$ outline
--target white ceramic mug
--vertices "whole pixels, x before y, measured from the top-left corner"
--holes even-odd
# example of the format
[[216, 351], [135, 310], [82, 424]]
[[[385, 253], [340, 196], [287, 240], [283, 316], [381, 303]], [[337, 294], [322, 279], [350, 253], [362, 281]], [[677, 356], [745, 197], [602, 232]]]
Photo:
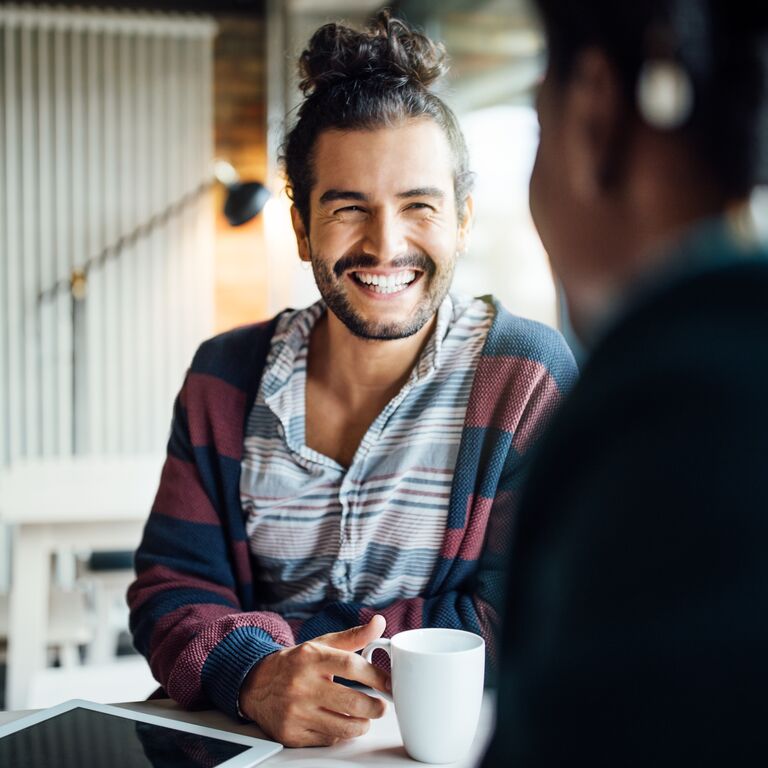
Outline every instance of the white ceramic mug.
[[370, 662], [374, 650], [381, 649], [388, 653], [391, 661], [392, 697], [405, 749], [412, 758], [427, 763], [444, 763], [457, 761], [469, 751], [477, 728], [482, 701], [485, 661], [485, 642], [480, 636], [466, 631], [441, 628], [424, 628], [397, 633], [391, 640], [383, 638], [367, 645], [362, 652], [363, 658]]

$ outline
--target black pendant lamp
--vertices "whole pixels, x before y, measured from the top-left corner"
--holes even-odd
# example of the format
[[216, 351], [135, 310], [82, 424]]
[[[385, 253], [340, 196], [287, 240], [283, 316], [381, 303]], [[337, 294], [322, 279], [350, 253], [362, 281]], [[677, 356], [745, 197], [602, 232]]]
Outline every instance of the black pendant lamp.
[[263, 209], [270, 196], [269, 190], [258, 181], [241, 182], [238, 173], [231, 164], [226, 161], [220, 160], [215, 163], [215, 176], [227, 189], [227, 195], [224, 207], [224, 214], [230, 226], [240, 226], [255, 218]]

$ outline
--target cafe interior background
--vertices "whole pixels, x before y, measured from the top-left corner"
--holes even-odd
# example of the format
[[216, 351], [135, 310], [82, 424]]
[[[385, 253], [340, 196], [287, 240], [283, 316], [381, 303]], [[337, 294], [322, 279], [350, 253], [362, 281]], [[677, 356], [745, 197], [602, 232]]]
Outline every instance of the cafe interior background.
[[[105, 702], [143, 699], [156, 687], [144, 661], [131, 650], [124, 594], [131, 577], [130, 552], [136, 545], [158, 481], [174, 397], [197, 344], [214, 333], [271, 316], [285, 306], [303, 306], [318, 297], [311, 274], [297, 258], [278, 158], [285, 120], [299, 101], [294, 61], [314, 29], [329, 19], [362, 23], [382, 5], [374, 0], [269, 0], [88, 3], [0, 4], [0, 615], [0, 709], [42, 707], [76, 696]], [[514, 312], [559, 327], [563, 323], [547, 261], [528, 212], [528, 180], [539, 136], [532, 95], [545, 63], [544, 39], [524, 0], [405, 0], [387, 5], [445, 43], [453, 66], [441, 92], [457, 113], [467, 136], [475, 178], [476, 218], [469, 250], [458, 263], [454, 288], [476, 295], [494, 293]], [[754, 204], [759, 216], [764, 209], [764, 193]]]

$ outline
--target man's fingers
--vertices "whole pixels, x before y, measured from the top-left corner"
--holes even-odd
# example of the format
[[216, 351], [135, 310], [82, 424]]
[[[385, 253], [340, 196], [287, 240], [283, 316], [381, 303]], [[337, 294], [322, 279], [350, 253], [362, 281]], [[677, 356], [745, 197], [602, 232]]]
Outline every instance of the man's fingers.
[[323, 696], [323, 707], [334, 712], [359, 718], [372, 719], [377, 719], [383, 716], [386, 710], [386, 703], [383, 699], [353, 689], [337, 683], [328, 683]]
[[311, 728], [299, 727], [280, 735], [274, 734], [270, 737], [282, 743], [286, 747], [296, 748], [307, 747], [332, 746], [340, 741], [340, 737], [327, 734], [312, 730]]
[[386, 627], [386, 621], [382, 615], [374, 615], [367, 624], [339, 632], [327, 634], [317, 638], [313, 641], [341, 650], [355, 652], [362, 649], [369, 643], [381, 637]]
[[340, 741], [339, 737], [331, 736], [327, 734], [321, 733], [315, 731], [307, 730], [302, 735], [302, 740], [298, 743], [285, 746], [333, 746]]
[[334, 677], [338, 677], [370, 687], [383, 692], [389, 692], [389, 675], [379, 668], [366, 661], [358, 654], [326, 647], [316, 661], [315, 668], [319, 673]]
[[324, 734], [329, 737], [335, 737], [341, 739], [352, 739], [367, 733], [370, 727], [370, 720], [345, 715], [323, 709], [319, 709], [313, 720], [312, 730]]

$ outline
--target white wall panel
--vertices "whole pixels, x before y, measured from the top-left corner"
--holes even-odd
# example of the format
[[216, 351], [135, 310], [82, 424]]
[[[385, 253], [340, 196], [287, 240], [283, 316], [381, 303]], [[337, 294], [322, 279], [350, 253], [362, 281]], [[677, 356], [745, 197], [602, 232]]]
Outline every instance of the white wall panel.
[[[212, 56], [213, 23], [204, 17], [75, 10], [5, 5], [0, 8], [0, 384], [0, 465], [27, 457], [109, 452], [132, 453], [159, 450], [167, 438], [172, 401], [195, 346], [212, 331], [213, 215], [209, 191], [213, 151]], [[71, 277], [78, 269], [87, 275], [85, 299], [75, 303], [69, 289]]]
[[20, 123], [21, 177], [20, 199], [22, 204], [20, 249], [22, 281], [21, 298], [23, 305], [23, 340], [22, 347], [24, 362], [23, 378], [24, 400], [24, 415], [23, 430], [26, 456], [37, 456], [41, 453], [40, 372], [38, 367], [40, 342], [40, 322], [36, 299], [38, 289], [37, 228], [36, 170], [37, 154], [35, 143], [37, 132], [37, 101], [35, 96], [37, 68], [33, 48], [34, 29], [31, 23], [31, 17], [26, 17], [20, 28], [20, 91], [21, 119]]
[[[55, 259], [56, 239], [54, 214], [56, 192], [53, 173], [54, 117], [51, 97], [53, 77], [52, 30], [40, 27], [37, 31], [37, 61], [38, 73], [37, 90], [38, 130], [35, 144], [38, 159], [37, 176], [37, 217], [39, 274], [38, 291], [53, 284], [58, 276]], [[59, 452], [57, 405], [58, 401], [58, 389], [56, 385], [56, 356], [58, 333], [55, 301], [36, 302], [39, 311], [40, 333], [40, 387], [42, 431], [42, 455], [49, 458]]]
[[[10, 327], [7, 300], [7, 258], [1, 258], [0, 263], [0, 466], [10, 460], [9, 408], [8, 381], [9, 374], [8, 359], [8, 335]], [[3, 108], [0, 114], [0, 251], [5, 251], [7, 230], [6, 219], [6, 209], [8, 202], [8, 180], [6, 172], [6, 160], [4, 148], [6, 144], [5, 96], [6, 78], [0, 73], [0, 104]], [[0, 72], [5, 72], [5, 58], [6, 40], [2, 30], [0, 30]]]
[[[69, 79], [69, 44], [70, 32], [62, 25], [54, 25], [52, 52], [53, 64], [51, 100], [53, 105], [54, 135], [52, 154], [55, 232], [53, 265], [56, 279], [65, 279], [71, 274], [72, 262], [72, 211], [71, 206], [72, 166]], [[72, 354], [72, 308], [69, 296], [62, 291], [43, 301], [50, 301], [55, 305], [56, 339], [54, 354], [54, 375], [56, 396], [57, 452], [61, 455], [71, 454], [73, 447], [73, 426], [74, 420]]]
[[[100, 254], [106, 245], [104, 206], [105, 195], [104, 160], [104, 119], [103, 100], [104, 34], [95, 29], [86, 31], [86, 124], [87, 150], [86, 165], [87, 187], [86, 194], [87, 206], [86, 251], [90, 254]], [[104, 453], [106, 443], [104, 409], [104, 400], [106, 373], [105, 368], [105, 348], [106, 342], [104, 318], [107, 311], [104, 268], [90, 270], [88, 277], [89, 284], [86, 311], [86, 325], [85, 342], [88, 356], [87, 403], [87, 451], [94, 453]]]
[[7, 420], [8, 452], [10, 461], [22, 456], [25, 449], [23, 426], [24, 403], [23, 399], [24, 341], [23, 303], [20, 296], [22, 267], [22, 255], [20, 233], [22, 215], [21, 206], [20, 128], [19, 123], [20, 101], [20, 29], [18, 22], [8, 25], [3, 28], [4, 50], [3, 72], [5, 85], [3, 110], [5, 129], [4, 137], [6, 194], [5, 199], [5, 219], [3, 251], [6, 279], [4, 300], [8, 329], [6, 355], [8, 416]]

